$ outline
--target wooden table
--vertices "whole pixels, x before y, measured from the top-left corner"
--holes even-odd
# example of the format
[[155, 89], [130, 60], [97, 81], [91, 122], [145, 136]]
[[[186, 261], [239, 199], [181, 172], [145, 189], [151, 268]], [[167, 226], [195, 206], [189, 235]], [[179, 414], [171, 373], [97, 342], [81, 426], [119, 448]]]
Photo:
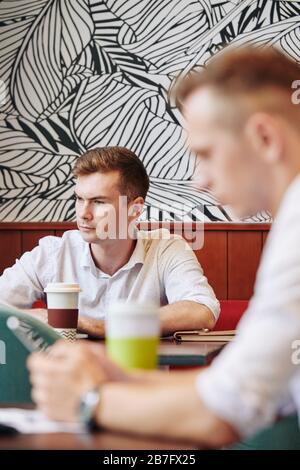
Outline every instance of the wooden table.
[[[167, 337], [161, 339], [159, 347], [159, 365], [164, 366], [205, 366], [210, 364], [212, 360], [223, 348], [228, 343], [222, 342], [189, 342], [185, 341], [181, 342], [176, 341], [173, 337]], [[95, 342], [99, 342], [105, 345], [105, 341], [102, 339], [86, 338]]]
[[81, 434], [83, 435], [63, 433], [42, 434], [7, 436], [0, 436], [0, 450], [20, 450], [24, 449], [29, 450], [115, 450], [121, 450], [125, 449], [130, 450], [151, 450], [172, 449], [176, 450], [183, 449], [191, 450], [196, 448], [185, 443], [166, 441], [159, 439], [152, 439], [106, 432], [100, 432], [93, 434]]
[[[0, 435], [0, 450], [81, 450], [149, 450], [167, 450], [165, 449], [176, 450], [182, 449], [191, 450], [196, 449], [196, 447], [186, 443], [179, 442], [155, 438], [140, 437], [128, 434], [116, 433], [105, 431], [92, 433], [84, 433], [80, 434], [66, 433], [25, 434], [7, 435]], [[32, 404], [16, 405], [0, 405], [0, 409], [9, 407], [31, 409], [35, 408]]]
[[[0, 436], [0, 449], [14, 449], [19, 450], [23, 449], [40, 450], [70, 450], [74, 449], [83, 450], [115, 450], [113, 449], [144, 450], [193, 450], [196, 448], [186, 443], [175, 442], [159, 439], [153, 439], [142, 437], [137, 437], [132, 435], [107, 432], [98, 432], [93, 434], [50, 433], [48, 434], [20, 434], [12, 436]], [[179, 343], [171, 339], [162, 339], [160, 344], [159, 353], [159, 364], [165, 366], [199, 366], [208, 365], [211, 361], [220, 351], [224, 347], [225, 343], [217, 342], [183, 342]], [[9, 405], [11, 408], [15, 405]]]
[[171, 339], [162, 339], [160, 343], [159, 352], [159, 365], [176, 366], [201, 366], [208, 365], [227, 343], [221, 342], [177, 342]]

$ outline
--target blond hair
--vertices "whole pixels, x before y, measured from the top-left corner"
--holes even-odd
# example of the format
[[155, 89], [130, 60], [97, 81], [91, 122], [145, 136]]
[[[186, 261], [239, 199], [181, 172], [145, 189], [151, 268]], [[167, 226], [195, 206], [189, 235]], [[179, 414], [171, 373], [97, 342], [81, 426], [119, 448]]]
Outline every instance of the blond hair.
[[237, 117], [243, 108], [249, 111], [256, 109], [279, 114], [284, 118], [289, 120], [295, 125], [299, 127], [300, 106], [293, 103], [292, 97], [294, 92], [293, 83], [300, 78], [300, 68], [299, 64], [280, 51], [270, 47], [260, 49], [253, 47], [243, 47], [245, 48], [225, 50], [210, 61], [207, 66], [200, 71], [192, 71], [183, 79], [177, 81], [172, 92], [178, 107], [182, 109], [187, 98], [200, 88], [209, 88], [225, 100], [228, 111], [234, 111]]

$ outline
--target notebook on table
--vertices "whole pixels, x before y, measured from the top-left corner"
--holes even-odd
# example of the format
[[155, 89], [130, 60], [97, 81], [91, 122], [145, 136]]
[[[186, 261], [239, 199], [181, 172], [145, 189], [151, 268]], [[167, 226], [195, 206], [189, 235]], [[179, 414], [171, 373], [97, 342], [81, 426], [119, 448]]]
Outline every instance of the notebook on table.
[[236, 330], [211, 331], [201, 330], [187, 330], [185, 331], [176, 331], [173, 335], [174, 339], [179, 342], [183, 341], [204, 342], [229, 342], [234, 339], [236, 334]]

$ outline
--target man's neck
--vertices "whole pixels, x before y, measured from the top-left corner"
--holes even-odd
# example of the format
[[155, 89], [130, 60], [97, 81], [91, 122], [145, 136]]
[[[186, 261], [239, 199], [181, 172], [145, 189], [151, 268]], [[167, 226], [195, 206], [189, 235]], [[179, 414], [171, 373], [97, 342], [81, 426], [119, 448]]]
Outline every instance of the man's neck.
[[94, 262], [97, 268], [111, 276], [116, 272], [128, 262], [135, 248], [136, 244], [136, 240], [132, 239], [123, 239], [121, 240], [108, 240], [107, 242], [99, 244], [91, 244], [90, 249]]

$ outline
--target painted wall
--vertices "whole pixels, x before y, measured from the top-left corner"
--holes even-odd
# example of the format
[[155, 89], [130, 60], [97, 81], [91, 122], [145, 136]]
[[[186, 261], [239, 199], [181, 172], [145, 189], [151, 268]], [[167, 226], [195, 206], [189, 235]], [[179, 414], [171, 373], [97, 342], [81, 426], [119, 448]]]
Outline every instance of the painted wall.
[[[151, 179], [151, 186], [143, 218], [155, 220], [200, 219], [204, 215], [205, 220], [232, 220], [230, 209], [220, 206], [211, 194], [194, 190], [191, 183], [195, 160], [185, 148], [185, 136], [180, 124], [183, 118], [169, 101], [168, 90], [178, 73], [186, 74], [192, 67], [202, 66], [226, 44], [244, 45], [251, 42], [259, 46], [266, 44], [283, 48], [293, 59], [300, 60], [300, 2], [260, 0], [209, 1], [205, 0], [3, 0], [0, 5], [0, 104], [0, 221], [61, 221], [74, 219], [73, 183], [71, 169], [76, 158], [84, 151], [95, 146], [118, 145], [127, 146], [136, 152], [145, 164]], [[268, 220], [268, 214], [259, 214], [253, 221]]]

